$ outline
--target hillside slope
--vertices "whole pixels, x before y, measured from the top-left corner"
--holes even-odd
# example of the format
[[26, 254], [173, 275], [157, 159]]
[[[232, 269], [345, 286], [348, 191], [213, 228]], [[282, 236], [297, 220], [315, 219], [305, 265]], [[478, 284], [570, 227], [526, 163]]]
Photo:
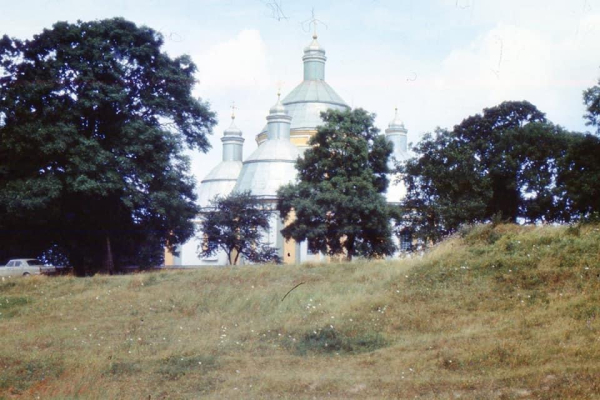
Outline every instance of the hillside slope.
[[600, 227], [525, 227], [502, 225], [473, 227], [439, 245], [424, 257], [392, 262], [356, 262], [351, 264], [214, 268], [190, 271], [165, 271], [125, 276], [12, 278], [0, 282], [0, 398], [108, 399], [271, 398], [411, 398], [430, 399], [595, 398], [600, 391]]

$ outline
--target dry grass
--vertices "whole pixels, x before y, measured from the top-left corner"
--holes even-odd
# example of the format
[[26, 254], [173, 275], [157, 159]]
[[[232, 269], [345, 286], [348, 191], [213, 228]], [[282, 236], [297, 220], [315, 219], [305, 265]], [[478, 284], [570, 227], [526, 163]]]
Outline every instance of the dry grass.
[[[476, 226], [447, 241], [422, 258], [393, 262], [357, 262], [352, 264], [213, 268], [191, 271], [167, 271], [115, 277], [99, 276], [92, 278], [54, 277], [15, 278], [0, 283], [0, 398], [101, 399], [281, 398], [286, 399], [341, 398], [498, 399], [529, 398], [555, 399], [600, 397], [600, 226], [575, 227]], [[300, 282], [304, 282], [281, 301], [285, 293]]]

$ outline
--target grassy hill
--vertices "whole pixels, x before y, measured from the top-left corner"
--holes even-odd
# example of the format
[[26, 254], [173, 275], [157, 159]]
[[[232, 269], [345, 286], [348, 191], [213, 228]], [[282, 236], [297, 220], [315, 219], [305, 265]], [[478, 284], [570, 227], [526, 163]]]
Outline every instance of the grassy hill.
[[0, 398], [89, 399], [287, 398], [292, 399], [334, 398], [487, 399], [538, 398], [548, 399], [593, 398], [600, 396], [600, 226], [564, 227], [524, 227], [502, 225], [473, 227], [439, 245], [425, 256], [402, 261], [290, 266], [270, 266], [153, 272], [126, 276], [11, 278], [0, 283]]

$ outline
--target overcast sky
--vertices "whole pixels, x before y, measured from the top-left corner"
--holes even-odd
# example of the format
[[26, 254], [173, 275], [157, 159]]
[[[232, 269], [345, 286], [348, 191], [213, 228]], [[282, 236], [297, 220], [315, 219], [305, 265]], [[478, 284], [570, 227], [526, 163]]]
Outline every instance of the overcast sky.
[[268, 109], [276, 100], [277, 89], [280, 84], [284, 96], [302, 80], [302, 50], [312, 39], [308, 23], [313, 7], [317, 18], [324, 23], [318, 26], [319, 42], [327, 52], [326, 80], [348, 104], [376, 113], [378, 127], [385, 129], [396, 105], [409, 133], [409, 141], [417, 142], [422, 134], [438, 126], [450, 128], [468, 116], [506, 100], [528, 100], [544, 112], [551, 121], [571, 130], [585, 131], [582, 91], [595, 84], [600, 76], [600, 0], [485, 1], [481, 0], [394, 1], [376, 0], [317, 1], [265, 0], [107, 0], [99, 1], [77, 0], [0, 0], [0, 33], [21, 39], [29, 38], [58, 21], [94, 20], [119, 16], [161, 31], [165, 37], [165, 50], [172, 56], [190, 54], [200, 69], [195, 94], [210, 103], [220, 120], [211, 139], [214, 148], [207, 154], [192, 154], [193, 170], [199, 181], [221, 159], [221, 133], [229, 124], [230, 105], [234, 100], [238, 109], [236, 121], [246, 139], [244, 152], [247, 157], [256, 147], [255, 136], [263, 127]]

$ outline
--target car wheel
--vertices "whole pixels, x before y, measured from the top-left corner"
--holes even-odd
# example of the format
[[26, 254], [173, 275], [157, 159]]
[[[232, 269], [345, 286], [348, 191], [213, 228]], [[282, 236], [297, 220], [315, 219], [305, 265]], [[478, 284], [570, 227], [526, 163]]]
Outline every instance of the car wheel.
[[26, 272], [22, 275], [24, 276], [28, 276], [31, 274], [28, 272]]

